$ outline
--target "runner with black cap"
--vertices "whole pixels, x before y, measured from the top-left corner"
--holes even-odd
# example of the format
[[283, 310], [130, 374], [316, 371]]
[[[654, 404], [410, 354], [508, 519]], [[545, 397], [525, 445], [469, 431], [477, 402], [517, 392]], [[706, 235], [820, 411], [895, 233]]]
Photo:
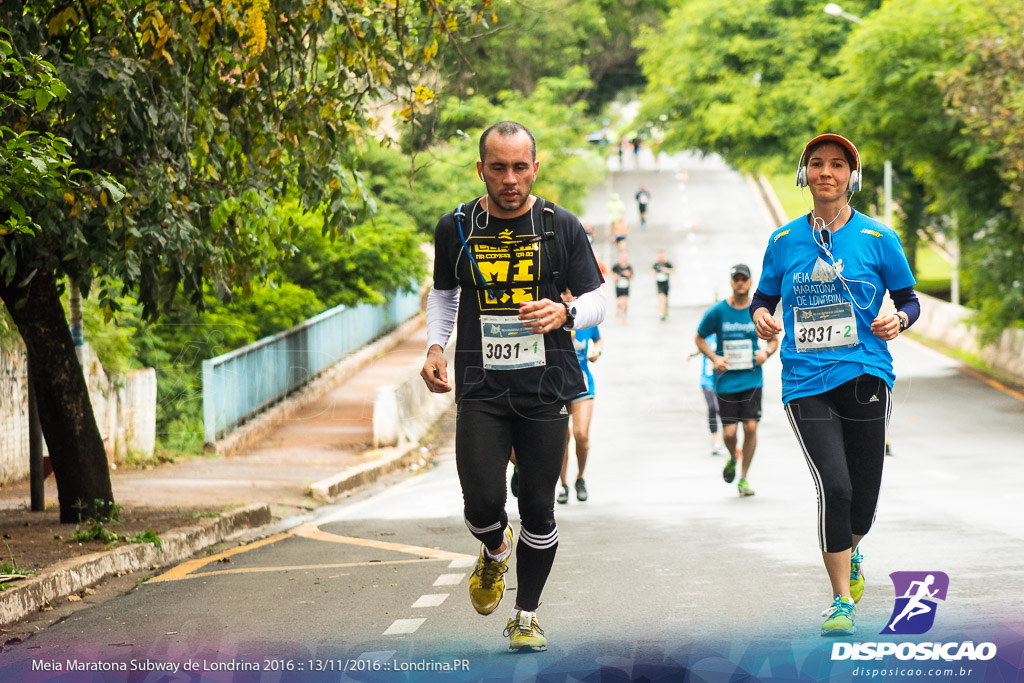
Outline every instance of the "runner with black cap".
[[[739, 495], [744, 497], [755, 495], [746, 480], [757, 444], [757, 428], [761, 415], [762, 388], [763, 382], [761, 366], [778, 347], [778, 339], [773, 337], [767, 341], [767, 349], [761, 349], [754, 324], [749, 315], [751, 275], [749, 267], [743, 263], [730, 268], [731, 296], [711, 307], [700, 322], [695, 340], [699, 350], [710, 360], [714, 367], [713, 385], [719, 408], [719, 414], [723, 427], [723, 441], [731, 457], [723, 471], [723, 478], [728, 484], [735, 480], [737, 462], [741, 465], [740, 481], [736, 484]], [[738, 445], [738, 426], [742, 422], [744, 435], [742, 449]], [[712, 349], [706, 339], [712, 335], [716, 336], [716, 348]]]

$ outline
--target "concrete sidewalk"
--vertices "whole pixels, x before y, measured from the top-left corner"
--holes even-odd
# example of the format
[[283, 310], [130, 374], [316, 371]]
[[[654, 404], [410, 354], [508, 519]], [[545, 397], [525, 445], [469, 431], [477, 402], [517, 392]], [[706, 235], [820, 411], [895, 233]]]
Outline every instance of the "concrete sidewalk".
[[[425, 355], [426, 331], [422, 315], [345, 361], [350, 365], [334, 386], [321, 386], [312, 400], [304, 400], [304, 393], [289, 399], [294, 405], [274, 418], [263, 418], [260, 435], [236, 455], [196, 457], [150, 468], [111, 471], [115, 501], [124, 507], [173, 508], [233, 508], [220, 518], [199, 520], [194, 526], [163, 534], [164, 549], [135, 544], [66, 561], [43, 569], [16, 588], [0, 592], [0, 625], [13, 622], [57, 599], [75, 593], [107, 577], [157, 564], [166, 565], [182, 560], [200, 550], [251, 529], [318, 507], [341, 493], [359, 487], [402, 467], [426, 465], [431, 455], [412, 442], [391, 448], [373, 449], [373, 406], [377, 387], [416, 373]], [[28, 481], [0, 487], [0, 510], [28, 507], [30, 500]], [[46, 501], [52, 507], [58, 496], [53, 476], [46, 480]]]

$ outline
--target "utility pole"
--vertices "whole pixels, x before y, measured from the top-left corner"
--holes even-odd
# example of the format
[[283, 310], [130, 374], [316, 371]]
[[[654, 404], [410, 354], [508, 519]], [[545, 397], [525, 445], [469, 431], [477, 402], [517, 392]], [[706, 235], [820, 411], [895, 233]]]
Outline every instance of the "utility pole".
[[35, 511], [44, 511], [45, 507], [43, 451], [43, 440], [32, 373], [33, 362], [31, 355], [27, 355], [29, 438], [30, 472], [30, 510]]

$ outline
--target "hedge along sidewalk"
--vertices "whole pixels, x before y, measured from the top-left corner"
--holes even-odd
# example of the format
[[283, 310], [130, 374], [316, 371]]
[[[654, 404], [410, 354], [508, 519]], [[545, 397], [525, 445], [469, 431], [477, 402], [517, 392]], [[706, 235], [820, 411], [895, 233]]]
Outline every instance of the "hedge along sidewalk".
[[157, 565], [163, 565], [178, 562], [209, 546], [226, 540], [236, 533], [269, 524], [272, 519], [269, 506], [265, 504], [254, 504], [225, 513], [221, 517], [198, 520], [196, 524], [172, 530], [161, 535], [161, 548], [149, 543], [135, 543], [61, 562], [0, 593], [0, 625], [6, 625], [20, 620], [51, 603], [79, 592], [91, 585], [113, 576], [137, 571]]

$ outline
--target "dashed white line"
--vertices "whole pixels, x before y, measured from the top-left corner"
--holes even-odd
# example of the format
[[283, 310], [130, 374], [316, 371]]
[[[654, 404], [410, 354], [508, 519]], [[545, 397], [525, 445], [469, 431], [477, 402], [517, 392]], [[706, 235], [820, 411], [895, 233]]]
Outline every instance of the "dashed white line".
[[445, 593], [443, 594], [430, 594], [424, 595], [417, 599], [417, 601], [413, 603], [412, 608], [436, 607], [442, 604], [449, 595], [450, 594]]
[[474, 566], [477, 558], [471, 557], [466, 557], [464, 558], [457, 558], [452, 560], [448, 566], [449, 569], [464, 568]]
[[394, 621], [382, 635], [401, 635], [414, 633], [426, 620], [426, 618], [415, 618], [413, 619], [401, 619]]
[[462, 578], [465, 577], [465, 573], [452, 573], [450, 574], [443, 574], [438, 577], [433, 584], [433, 586], [437, 586], [456, 585], [461, 582]]

